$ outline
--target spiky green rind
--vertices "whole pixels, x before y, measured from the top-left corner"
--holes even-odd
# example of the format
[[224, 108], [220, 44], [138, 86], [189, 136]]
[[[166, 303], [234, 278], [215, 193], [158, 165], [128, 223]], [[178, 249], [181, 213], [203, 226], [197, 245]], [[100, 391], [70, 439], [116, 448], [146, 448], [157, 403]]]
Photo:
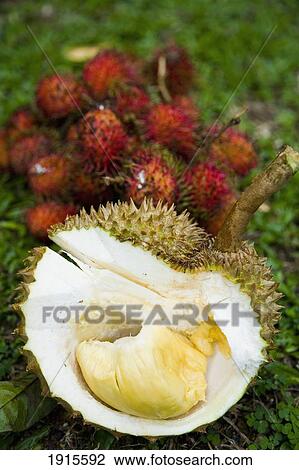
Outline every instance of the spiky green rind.
[[[35, 281], [34, 273], [38, 263], [42, 258], [46, 250], [46, 247], [38, 247], [31, 250], [28, 257], [24, 261], [24, 268], [20, 271], [18, 273], [22, 280], [15, 292], [16, 292], [16, 302], [12, 306], [19, 316], [20, 320], [17, 331], [24, 341], [27, 341], [26, 330], [26, 319], [22, 309], [22, 306], [26, 301], [30, 293], [30, 284]], [[31, 351], [22, 348], [22, 354], [26, 357], [27, 363], [27, 370], [35, 374], [40, 379], [41, 386], [42, 395], [49, 396], [49, 388], [47, 383], [44, 378], [37, 361], [35, 357]]]
[[38, 263], [42, 258], [46, 250], [46, 247], [36, 247], [30, 251], [28, 257], [24, 261], [24, 268], [17, 273], [21, 277], [21, 281], [15, 292], [15, 303], [11, 306], [17, 313], [20, 317], [20, 322], [17, 330], [19, 335], [25, 339], [23, 340], [27, 340], [25, 333], [25, 318], [22, 310], [22, 306], [26, 301], [30, 293], [29, 284], [35, 281], [34, 274], [35, 270]]
[[84, 209], [79, 215], [69, 217], [64, 224], [59, 224], [52, 227], [49, 234], [50, 238], [61, 231], [93, 227], [100, 227], [108, 232], [120, 241], [127, 241], [148, 251], [168, 264], [174, 269], [186, 272], [195, 272], [199, 270], [216, 271], [220, 272], [235, 283], [239, 283], [242, 291], [250, 296], [253, 309], [257, 314], [262, 327], [261, 333], [264, 340], [269, 344], [273, 335], [281, 306], [276, 303], [282, 294], [276, 292], [277, 286], [265, 258], [259, 257], [252, 245], [245, 241], [237, 252], [223, 252], [213, 249], [214, 241], [199, 227], [190, 218], [186, 211], [178, 216], [173, 206], [169, 207], [160, 203], [155, 207], [151, 200], [144, 200], [143, 204], [138, 209], [133, 202], [127, 203], [108, 204], [100, 207], [98, 211], [92, 209], [89, 216]]
[[155, 207], [151, 200], [145, 199], [138, 209], [133, 202], [118, 203], [114, 204], [109, 203], [105, 206], [100, 206], [97, 212], [93, 207], [88, 215], [84, 209], [77, 215], [68, 217], [64, 223], [55, 225], [49, 231], [50, 238], [61, 231], [93, 227], [100, 227], [114, 237], [123, 242], [128, 241], [136, 246], [140, 246], [168, 264], [176, 270], [189, 271], [197, 268], [202, 250], [210, 245], [210, 237], [191, 220], [187, 211], [178, 216], [173, 206], [169, 207], [160, 201]]
[[21, 282], [15, 291], [15, 302], [12, 307], [20, 317], [20, 321], [17, 330], [17, 332], [26, 342], [28, 338], [26, 337], [25, 325], [26, 320], [22, 309], [22, 305], [24, 304], [29, 296], [30, 292], [30, 284], [35, 281], [34, 273], [37, 265], [42, 258], [46, 250], [46, 247], [36, 247], [30, 251], [28, 257], [23, 261], [24, 267], [18, 274], [21, 278]]
[[27, 363], [27, 368], [26, 366], [27, 371], [29, 371], [35, 374], [38, 378], [40, 382], [41, 386], [41, 392], [43, 396], [50, 396], [50, 390], [49, 386], [44, 377], [42, 373], [37, 360], [32, 352], [28, 350], [24, 349], [23, 348], [22, 353], [26, 359]]
[[[26, 319], [22, 310], [22, 306], [26, 301], [30, 293], [30, 284], [35, 281], [35, 276], [34, 276], [37, 265], [42, 258], [47, 248], [45, 247], [36, 247], [29, 252], [29, 256], [24, 261], [24, 268], [18, 273], [21, 277], [22, 281], [16, 290], [16, 302], [13, 307], [20, 317], [20, 322], [17, 329], [19, 335], [26, 341], [28, 340], [26, 333]], [[38, 378], [41, 384], [41, 392], [43, 396], [51, 396], [51, 392], [49, 386], [42, 373], [37, 360], [32, 352], [26, 349], [22, 349], [22, 353], [26, 359], [27, 363], [27, 370], [35, 374]], [[67, 402], [57, 397], [55, 397], [59, 404], [61, 404], [73, 416], [77, 416], [81, 414], [73, 410]]]

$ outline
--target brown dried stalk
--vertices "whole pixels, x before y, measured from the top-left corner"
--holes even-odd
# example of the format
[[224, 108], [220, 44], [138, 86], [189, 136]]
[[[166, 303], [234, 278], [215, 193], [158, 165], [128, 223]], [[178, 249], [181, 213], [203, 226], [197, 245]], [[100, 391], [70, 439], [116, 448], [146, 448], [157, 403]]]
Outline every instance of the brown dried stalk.
[[158, 72], [157, 77], [159, 92], [160, 90], [161, 95], [165, 102], [170, 102], [171, 100], [171, 96], [167, 87], [166, 82], [167, 68], [166, 57], [162, 55], [162, 56], [159, 57], [158, 64]]
[[220, 127], [219, 128], [215, 133], [210, 133], [210, 131], [209, 130], [207, 136], [203, 139], [203, 143], [202, 145], [204, 150], [207, 151], [209, 150], [213, 142], [214, 142], [219, 139], [220, 136], [228, 129], [232, 127], [236, 126], [240, 124], [241, 120], [239, 116], [236, 116], [231, 119], [225, 124]]
[[242, 237], [253, 215], [256, 211], [269, 197], [280, 189], [299, 169], [299, 153], [289, 146], [285, 146], [276, 157], [265, 169], [262, 173], [254, 178], [252, 182], [241, 195], [238, 201], [234, 204], [218, 234], [215, 241], [215, 248], [224, 252], [233, 252], [238, 250], [242, 242]]

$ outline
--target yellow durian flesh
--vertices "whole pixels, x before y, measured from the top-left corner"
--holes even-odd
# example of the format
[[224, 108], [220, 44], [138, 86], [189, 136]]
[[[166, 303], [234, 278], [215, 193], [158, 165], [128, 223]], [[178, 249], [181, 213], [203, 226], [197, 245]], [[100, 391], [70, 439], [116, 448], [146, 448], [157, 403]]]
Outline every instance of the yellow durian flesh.
[[[94, 340], [83, 341], [78, 345], [76, 355], [83, 377], [91, 390], [101, 401], [118, 410], [136, 416], [155, 419], [162, 419], [173, 418], [184, 414], [201, 401], [204, 401], [207, 386], [206, 375], [208, 356], [213, 353], [213, 341], [219, 341], [219, 346], [228, 353], [229, 347], [225, 337], [216, 325], [209, 325], [204, 321], [191, 335], [189, 339], [181, 333], [165, 327], [156, 326], [144, 327], [137, 336], [122, 338], [113, 343]], [[202, 344], [207, 343], [211, 349], [196, 346]]]
[[194, 345], [197, 349], [207, 356], [211, 356], [214, 352], [214, 348], [215, 344], [217, 344], [221, 353], [226, 357], [230, 357], [231, 353], [230, 347], [227, 340], [225, 336], [219, 327], [212, 321], [207, 322], [203, 322], [196, 328], [190, 332], [189, 336], [190, 340]]

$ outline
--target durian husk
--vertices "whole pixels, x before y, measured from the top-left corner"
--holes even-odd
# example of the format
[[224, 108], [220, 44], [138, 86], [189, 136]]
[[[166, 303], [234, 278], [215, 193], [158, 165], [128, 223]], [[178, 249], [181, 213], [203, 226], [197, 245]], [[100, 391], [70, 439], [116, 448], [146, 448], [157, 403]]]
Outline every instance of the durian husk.
[[[49, 235], [53, 236], [61, 231], [93, 227], [100, 227], [116, 238], [121, 241], [127, 241], [148, 251], [175, 269], [183, 272], [214, 271], [220, 272], [230, 280], [240, 284], [241, 290], [250, 296], [252, 309], [257, 313], [261, 328], [261, 336], [268, 344], [272, 341], [275, 325], [279, 317], [280, 306], [276, 302], [281, 296], [276, 290], [277, 285], [273, 278], [265, 258], [259, 257], [252, 244], [244, 242], [237, 253], [221, 252], [213, 248], [215, 240], [211, 237], [191, 219], [186, 211], [177, 216], [174, 206], [168, 207], [161, 202], [155, 207], [151, 200], [145, 200], [138, 209], [133, 202], [127, 203], [109, 203], [105, 206], [100, 206], [98, 210], [92, 208], [89, 215], [83, 208], [79, 214], [67, 218], [64, 224], [57, 224], [50, 229]], [[29, 256], [25, 261], [25, 268], [19, 273], [23, 279], [18, 290], [18, 297], [13, 307], [21, 316], [19, 331], [20, 335], [26, 340], [26, 322], [22, 310], [22, 304], [27, 301], [30, 291], [30, 284], [35, 281], [35, 268], [45, 253], [46, 247], [40, 247], [32, 250]], [[48, 396], [50, 392], [36, 359], [32, 353], [24, 350], [28, 363], [28, 368], [38, 376], [42, 385], [42, 393]], [[70, 405], [63, 400], [57, 399], [73, 416], [78, 416], [78, 412], [71, 409]]]

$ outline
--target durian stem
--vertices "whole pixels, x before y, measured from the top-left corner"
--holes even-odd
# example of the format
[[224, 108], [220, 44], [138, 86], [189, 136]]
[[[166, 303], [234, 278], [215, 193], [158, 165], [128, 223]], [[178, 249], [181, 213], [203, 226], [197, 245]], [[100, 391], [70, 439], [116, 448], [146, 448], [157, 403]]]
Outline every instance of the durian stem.
[[257, 175], [241, 195], [238, 201], [234, 204], [218, 234], [215, 241], [215, 248], [224, 252], [236, 252], [242, 243], [242, 237], [253, 215], [256, 211], [269, 197], [280, 189], [289, 179], [293, 175], [299, 170], [299, 153], [289, 146], [285, 146], [276, 157], [265, 169], [261, 174]]
[[171, 100], [171, 96], [167, 87], [166, 82], [167, 66], [166, 61], [166, 57], [164, 56], [160, 56], [158, 62], [158, 77], [157, 75], [158, 87], [160, 92], [165, 102], [170, 102]]

